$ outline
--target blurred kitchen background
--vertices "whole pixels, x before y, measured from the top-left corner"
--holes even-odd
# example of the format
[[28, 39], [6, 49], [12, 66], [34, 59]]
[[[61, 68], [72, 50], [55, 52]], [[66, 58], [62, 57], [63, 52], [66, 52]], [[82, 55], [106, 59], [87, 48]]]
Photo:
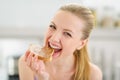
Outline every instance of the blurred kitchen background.
[[0, 79], [3, 80], [19, 80], [18, 69], [18, 60], [21, 55], [24, 54], [28, 47], [30, 43], [41, 44], [42, 45], [45, 32], [46, 29], [49, 23], [49, 22], [54, 14], [60, 6], [66, 3], [72, 2], [76, 2], [86, 6], [90, 8], [93, 12], [96, 18], [96, 26], [91, 35], [90, 38], [88, 46], [91, 59], [92, 62], [99, 66], [103, 73], [103, 80], [120, 80], [120, 0], [0, 0]]

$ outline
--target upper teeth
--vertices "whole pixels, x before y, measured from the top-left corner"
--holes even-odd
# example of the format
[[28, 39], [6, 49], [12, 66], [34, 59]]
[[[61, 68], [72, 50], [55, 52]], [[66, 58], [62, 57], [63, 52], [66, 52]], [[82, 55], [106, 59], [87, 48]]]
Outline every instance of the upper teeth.
[[50, 47], [57, 49], [61, 49], [57, 46], [55, 46], [50, 43]]

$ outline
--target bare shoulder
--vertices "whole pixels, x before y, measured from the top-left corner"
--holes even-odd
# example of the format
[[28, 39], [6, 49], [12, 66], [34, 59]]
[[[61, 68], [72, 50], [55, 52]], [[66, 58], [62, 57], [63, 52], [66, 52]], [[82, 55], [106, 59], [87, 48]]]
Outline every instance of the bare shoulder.
[[94, 64], [90, 63], [90, 67], [91, 71], [90, 80], [102, 80], [102, 72], [99, 67]]

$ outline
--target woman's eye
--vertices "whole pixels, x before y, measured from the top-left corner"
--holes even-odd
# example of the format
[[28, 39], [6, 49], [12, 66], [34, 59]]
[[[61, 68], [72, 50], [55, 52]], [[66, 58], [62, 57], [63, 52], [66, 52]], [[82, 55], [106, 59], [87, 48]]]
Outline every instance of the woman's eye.
[[73, 37], [72, 36], [70, 33], [66, 32], [64, 32], [65, 35], [69, 37]]
[[53, 25], [48, 26], [50, 27], [50, 28], [55, 30], [57, 28]]

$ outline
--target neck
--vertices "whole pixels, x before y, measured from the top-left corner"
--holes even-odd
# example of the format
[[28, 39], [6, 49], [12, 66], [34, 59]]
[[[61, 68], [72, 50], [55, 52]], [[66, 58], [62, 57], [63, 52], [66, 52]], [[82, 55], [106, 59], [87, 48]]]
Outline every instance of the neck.
[[61, 72], [65, 71], [63, 72], [69, 72], [74, 71], [75, 67], [75, 58], [72, 54], [72, 56], [68, 56], [64, 58], [60, 59], [61, 58], [57, 59], [53, 59], [51, 62], [46, 62], [46, 66], [47, 66], [56, 72], [58, 72], [58, 70]]

